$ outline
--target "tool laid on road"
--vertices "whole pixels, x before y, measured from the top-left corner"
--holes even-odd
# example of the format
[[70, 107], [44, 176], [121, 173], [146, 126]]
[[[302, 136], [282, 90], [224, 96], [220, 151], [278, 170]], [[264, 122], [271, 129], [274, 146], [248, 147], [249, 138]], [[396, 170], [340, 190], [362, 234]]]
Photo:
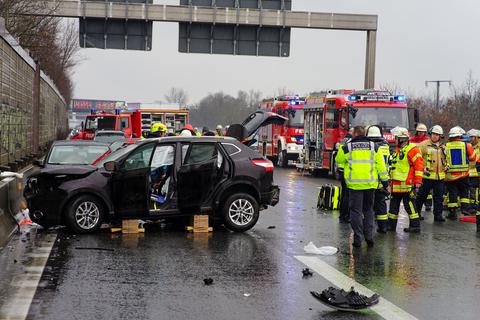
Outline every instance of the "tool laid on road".
[[341, 192], [341, 187], [330, 184], [326, 184], [321, 186], [318, 195], [317, 208], [328, 210], [338, 210], [340, 206]]
[[330, 287], [327, 289], [322, 291], [322, 294], [315, 291], [311, 291], [312, 296], [327, 306], [333, 309], [343, 311], [356, 311], [366, 309], [378, 304], [380, 296], [378, 294], [374, 294], [370, 297], [362, 295], [355, 291], [353, 286], [348, 292], [342, 289], [338, 289], [334, 287]]

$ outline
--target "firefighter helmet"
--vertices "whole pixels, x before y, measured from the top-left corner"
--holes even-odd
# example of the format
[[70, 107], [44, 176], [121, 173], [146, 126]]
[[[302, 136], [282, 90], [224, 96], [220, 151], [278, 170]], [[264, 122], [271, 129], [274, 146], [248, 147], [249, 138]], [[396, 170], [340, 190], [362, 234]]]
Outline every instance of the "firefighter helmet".
[[416, 132], [427, 132], [428, 130], [426, 125], [422, 123], [418, 123], [416, 127]]
[[391, 133], [397, 138], [409, 138], [409, 133], [408, 129], [402, 127], [398, 127], [398, 126], [391, 130]]
[[443, 129], [442, 127], [438, 125], [434, 125], [430, 130], [430, 134], [435, 133], [441, 135], [445, 134], [444, 133]]
[[450, 138], [457, 137], [462, 137], [463, 134], [465, 134], [465, 132], [461, 127], [457, 126], [451, 128], [449, 132], [449, 136]]
[[381, 138], [382, 136], [382, 135], [381, 131], [379, 127], [375, 125], [370, 125], [372, 126], [368, 126], [366, 130], [367, 132], [367, 137], [374, 138]]
[[480, 130], [475, 129], [471, 129], [466, 133], [471, 137], [480, 137]]
[[161, 132], [166, 132], [167, 130], [167, 128], [165, 124], [161, 123], [153, 123], [151, 127], [151, 131], [152, 133]]

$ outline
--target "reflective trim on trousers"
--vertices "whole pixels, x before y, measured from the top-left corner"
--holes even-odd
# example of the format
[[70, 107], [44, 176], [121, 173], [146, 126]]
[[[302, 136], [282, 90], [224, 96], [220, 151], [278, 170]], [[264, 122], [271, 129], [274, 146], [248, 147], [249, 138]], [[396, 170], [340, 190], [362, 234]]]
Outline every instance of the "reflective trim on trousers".
[[388, 220], [389, 215], [387, 214], [381, 214], [383, 215], [378, 215], [376, 216], [376, 220], [380, 221], [384, 221]]
[[409, 218], [412, 219], [419, 219], [419, 214], [418, 214], [412, 201], [408, 201], [410, 202], [408, 204], [412, 213], [412, 214], [409, 215]]
[[447, 207], [450, 208], [458, 208], [459, 206], [459, 204], [457, 203], [448, 203]]
[[470, 202], [470, 199], [468, 198], [460, 198], [460, 203], [467, 204], [471, 203]]
[[398, 215], [390, 213], [388, 213], [388, 219], [396, 220], [398, 219]]

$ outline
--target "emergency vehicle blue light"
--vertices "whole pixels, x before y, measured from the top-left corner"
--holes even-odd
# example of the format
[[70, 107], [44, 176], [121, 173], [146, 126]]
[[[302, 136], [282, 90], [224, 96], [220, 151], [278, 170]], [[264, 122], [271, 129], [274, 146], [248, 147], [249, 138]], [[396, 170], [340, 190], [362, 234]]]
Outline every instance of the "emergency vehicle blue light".
[[96, 110], [97, 109], [94, 108], [90, 109], [90, 113], [93, 114], [97, 113], [96, 112]]
[[115, 111], [115, 115], [119, 115], [121, 110], [116, 108]]
[[357, 100], [357, 96], [351, 95], [348, 96], [348, 101], [356, 101]]
[[290, 103], [292, 105], [296, 105], [298, 102], [295, 100], [291, 100]]
[[405, 102], [406, 98], [405, 100], [405, 96], [401, 95], [400, 96], [396, 96], [395, 95], [394, 100], [400, 102]]

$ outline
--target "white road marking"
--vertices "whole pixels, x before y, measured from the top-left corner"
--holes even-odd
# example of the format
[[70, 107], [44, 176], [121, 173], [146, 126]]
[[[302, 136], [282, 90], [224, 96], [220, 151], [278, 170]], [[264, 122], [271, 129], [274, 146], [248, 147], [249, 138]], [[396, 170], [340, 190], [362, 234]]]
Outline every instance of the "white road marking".
[[[339, 271], [317, 257], [309, 256], [295, 256], [295, 258], [316, 272], [321, 276], [334, 285], [345, 290], [349, 290], [353, 286], [358, 293], [369, 296], [374, 295], [374, 292]], [[385, 319], [390, 320], [418, 320], [417, 318], [382, 297], [381, 296], [379, 303], [371, 308], [370, 309], [378, 314]]]
[[55, 243], [56, 235], [54, 234], [50, 234], [45, 237], [50, 241], [42, 243], [42, 247], [35, 248], [33, 252], [26, 255], [35, 259], [33, 259], [30, 266], [25, 266], [24, 269], [25, 273], [17, 275], [13, 278], [10, 284], [13, 294], [10, 294], [8, 300], [3, 303], [0, 307], [0, 319], [4, 320], [22, 320], [26, 319], [31, 304], [52, 248]]

